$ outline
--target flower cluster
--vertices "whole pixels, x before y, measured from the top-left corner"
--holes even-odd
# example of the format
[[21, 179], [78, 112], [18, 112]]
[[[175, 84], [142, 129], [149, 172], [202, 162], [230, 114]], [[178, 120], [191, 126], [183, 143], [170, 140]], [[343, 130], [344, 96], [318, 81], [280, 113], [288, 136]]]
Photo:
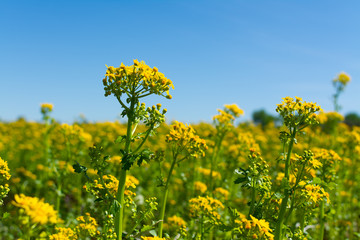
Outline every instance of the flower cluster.
[[86, 213], [85, 216], [80, 216], [77, 218], [75, 219], [79, 222], [78, 223], [75, 229], [76, 233], [80, 236], [83, 237], [87, 236], [94, 237], [98, 236], [100, 233], [97, 229], [98, 225], [95, 219], [96, 218], [91, 217], [90, 214], [91, 213]]
[[185, 227], [186, 229], [186, 223], [182, 218], [175, 215], [171, 217], [168, 217], [167, 222], [169, 226], [174, 226], [178, 228]]
[[142, 236], [141, 239], [144, 240], [168, 240], [165, 238], [161, 238], [156, 236], [152, 237], [146, 237]]
[[144, 122], [146, 126], [154, 126], [156, 129], [161, 123], [165, 122], [165, 114], [167, 111], [167, 109], [163, 109], [161, 113], [160, 111], [161, 109], [161, 105], [160, 103], [155, 106], [154, 105], [150, 108], [151, 107], [148, 107], [146, 112], [147, 112]]
[[182, 238], [186, 238], [187, 234], [187, 228], [186, 223], [182, 218], [175, 215], [171, 217], [168, 217], [167, 219], [167, 223], [164, 224], [165, 228], [173, 235], [177, 235], [178, 232]]
[[347, 85], [348, 83], [349, 81], [350, 83], [351, 77], [349, 75], [344, 72], [340, 72], [342, 73], [339, 73], [337, 77], [333, 79], [333, 83], [336, 84], [334, 83], [339, 83], [343, 85]]
[[11, 170], [9, 170], [7, 162], [5, 161], [0, 157], [0, 205], [2, 205], [2, 199], [7, 196], [8, 193], [10, 189], [9, 190], [9, 186], [6, 182], [10, 179], [11, 176], [9, 172]]
[[171, 143], [172, 143], [178, 148], [178, 152], [186, 152], [185, 156], [186, 155], [190, 155], [194, 157], [205, 156], [205, 151], [208, 148], [204, 139], [202, 139], [197, 135], [195, 134], [195, 130], [190, 126], [186, 126], [182, 123], [180, 122], [176, 122], [171, 126], [172, 128], [170, 131], [166, 136], [166, 142]]
[[314, 177], [315, 177], [315, 170], [319, 169], [322, 165], [322, 164], [318, 159], [314, 158], [314, 155], [312, 151], [308, 150], [304, 150], [304, 151], [303, 155], [299, 155], [295, 153], [295, 156], [291, 158], [291, 163], [292, 161], [291, 168], [293, 173], [298, 181], [305, 179], [310, 179]]
[[194, 183], [194, 187], [195, 191], [201, 194], [205, 193], [207, 191], [207, 187], [205, 183], [204, 185], [204, 183], [199, 181], [195, 181]]
[[328, 203], [330, 202], [329, 195], [322, 187], [318, 185], [308, 184], [302, 189], [301, 194], [301, 195], [304, 199], [305, 204], [308, 205], [316, 204], [319, 201], [325, 200], [326, 199]]
[[138, 60], [133, 60], [134, 64], [130, 66], [125, 66], [122, 62], [118, 69], [112, 66], [108, 67], [105, 76], [103, 80], [105, 95], [106, 96], [113, 94], [117, 97], [121, 97], [122, 94], [126, 94], [129, 96], [134, 93], [140, 98], [152, 94], [162, 95], [165, 93], [166, 98], [171, 99], [172, 97], [169, 93], [170, 88], [174, 89], [172, 81], [164, 76], [164, 74], [158, 71], [156, 67], [152, 68], [146, 65], [144, 61], [139, 62]]
[[189, 205], [190, 211], [190, 216], [194, 218], [201, 216], [205, 216], [205, 217], [209, 218], [210, 221], [216, 224], [220, 218], [218, 211], [225, 208], [223, 204], [218, 200], [207, 196], [203, 197], [199, 196], [200, 197], [189, 199], [190, 207]]
[[[203, 175], [207, 177], [211, 175], [210, 174], [211, 170], [206, 168], [204, 168], [200, 167], [202, 168], [197, 168], [197, 171]], [[220, 172], [216, 171], [213, 171], [212, 173], [212, 177], [215, 179], [221, 180], [221, 176]]]
[[277, 105], [276, 111], [281, 115], [284, 120], [285, 125], [290, 128], [303, 128], [308, 125], [312, 125], [320, 123], [317, 118], [316, 112], [321, 111], [321, 107], [316, 104], [311, 102], [309, 104], [298, 97], [295, 97], [295, 101], [290, 97], [283, 98], [283, 103]]
[[244, 114], [244, 111], [237, 106], [237, 104], [226, 104], [224, 105], [225, 107], [225, 111], [229, 113], [233, 116], [235, 117], [239, 117]]
[[337, 112], [320, 112], [318, 116], [318, 119], [320, 124], [324, 124], [328, 122], [333, 122], [337, 123], [342, 121], [344, 120], [344, 116]]
[[[102, 176], [102, 182], [99, 178], [90, 183], [87, 183], [84, 187], [86, 190], [95, 196], [99, 198], [103, 198], [108, 197], [108, 193], [110, 193], [112, 198], [115, 198], [118, 188], [118, 186], [119, 182], [115, 176], [108, 174], [110, 175], [106, 175]], [[136, 195], [135, 193], [131, 191], [131, 189], [135, 189], [136, 187], [139, 183], [138, 179], [130, 175], [127, 175], [126, 178], [124, 195], [125, 195], [127, 204], [130, 200], [131, 202], [131, 197], [137, 196]]]
[[78, 239], [77, 235], [76, 234], [71, 228], [57, 227], [56, 226], [57, 233], [50, 235], [49, 238], [51, 240], [74, 240]]
[[223, 188], [219, 187], [217, 187], [213, 192], [214, 195], [221, 199], [227, 200], [230, 194], [231, 193], [227, 190]]
[[244, 215], [239, 219], [235, 220], [235, 222], [238, 226], [239, 227], [235, 229], [240, 240], [241, 239], [255, 239], [274, 240], [274, 235], [270, 232], [272, 232], [271, 228], [269, 226], [269, 222], [263, 219], [258, 219], [250, 215], [250, 220], [246, 219]]
[[80, 126], [76, 125], [69, 125], [65, 123], [61, 125], [61, 130], [66, 138], [69, 140], [70, 140], [73, 138], [78, 138], [82, 141], [86, 142], [90, 142], [92, 140], [92, 136], [84, 131]]
[[42, 225], [49, 223], [53, 224], [58, 223], [62, 221], [58, 216], [58, 214], [50, 204], [46, 203], [45, 203], [43, 199], [39, 199], [35, 197], [30, 197], [23, 194], [17, 195], [16, 193], [15, 197], [15, 201], [13, 201], [13, 205], [14, 205], [20, 208], [24, 209], [26, 215], [30, 217], [31, 221], [34, 223], [38, 223]]
[[53, 108], [53, 104], [49, 103], [42, 103], [41, 106], [41, 112], [42, 114], [46, 114], [52, 112]]
[[260, 176], [262, 175], [266, 175], [268, 172], [268, 167], [269, 167], [266, 161], [262, 158], [260, 152], [256, 150], [258, 149], [252, 148], [249, 149], [250, 152], [248, 156], [249, 171], [254, 175]]
[[322, 163], [322, 167], [320, 170], [320, 177], [327, 183], [335, 179], [335, 163], [342, 160], [340, 156], [334, 151], [321, 148], [315, 148], [314, 151], [314, 159]]
[[224, 110], [218, 109], [219, 114], [214, 116], [213, 119], [217, 128], [222, 129], [227, 129], [233, 126], [235, 119], [239, 117], [244, 114], [244, 111], [239, 108], [236, 104], [233, 104], [229, 105], [225, 105], [225, 106]]

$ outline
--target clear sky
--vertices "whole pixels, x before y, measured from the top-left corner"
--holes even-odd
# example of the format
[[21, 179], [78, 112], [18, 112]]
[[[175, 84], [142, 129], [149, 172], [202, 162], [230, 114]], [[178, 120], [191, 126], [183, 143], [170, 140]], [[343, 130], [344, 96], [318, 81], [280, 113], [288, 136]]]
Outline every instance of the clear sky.
[[286, 96], [298, 96], [307, 101], [317, 102], [327, 111], [333, 110], [332, 97], [334, 91], [331, 81], [341, 71], [347, 72], [353, 79], [339, 98], [343, 114], [354, 111], [360, 113], [359, 91], [360, 87], [360, 1], [289, 1], [209, 0], [117, 1], [97, 0], [72, 1], [0, 0], [0, 120], [14, 120], [21, 115], [30, 120], [40, 120], [40, 104], [47, 101], [54, 104], [53, 117], [64, 122], [72, 122], [82, 113], [90, 121], [112, 121], [120, 118], [121, 109], [114, 96], [104, 97], [102, 81], [107, 66], [131, 65], [133, 59], [143, 60], [151, 67], [155, 66], [174, 82], [173, 100], [157, 97], [148, 98], [148, 104], [162, 103], [168, 108], [167, 119], [191, 123], [210, 120], [224, 104], [237, 103], [245, 112], [243, 119], [250, 119], [252, 112], [263, 108], [274, 115], [276, 106]]

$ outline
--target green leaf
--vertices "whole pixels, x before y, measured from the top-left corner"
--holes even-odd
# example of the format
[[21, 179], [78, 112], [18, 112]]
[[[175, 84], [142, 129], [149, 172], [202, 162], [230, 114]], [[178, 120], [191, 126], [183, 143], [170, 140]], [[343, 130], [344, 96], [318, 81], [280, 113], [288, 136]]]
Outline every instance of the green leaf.
[[114, 200], [110, 208], [110, 212], [114, 215], [116, 215], [118, 212], [121, 206], [121, 204], [116, 200]]
[[10, 215], [10, 213], [6, 212], [4, 213], [3, 214], [2, 218], [5, 219], [9, 217]]
[[77, 162], [74, 164], [73, 163], [73, 168], [76, 173], [80, 173], [88, 171], [87, 170], [87, 168], [86, 167], [81, 165]]
[[155, 230], [150, 230], [149, 232], [152, 236], [156, 237], [154, 236], [157, 236], [157, 234]]
[[248, 180], [248, 177], [241, 177], [237, 178], [234, 182], [235, 184], [239, 184]]
[[331, 190], [335, 189], [337, 185], [336, 183], [332, 182], [331, 181], [328, 185], [328, 188]]
[[125, 141], [126, 137], [126, 135], [122, 135], [118, 137], [117, 138], [115, 141], [115, 143], [120, 143], [124, 141]]
[[316, 177], [314, 178], [313, 179], [313, 183], [319, 185], [323, 182], [322, 181], [320, 178]]

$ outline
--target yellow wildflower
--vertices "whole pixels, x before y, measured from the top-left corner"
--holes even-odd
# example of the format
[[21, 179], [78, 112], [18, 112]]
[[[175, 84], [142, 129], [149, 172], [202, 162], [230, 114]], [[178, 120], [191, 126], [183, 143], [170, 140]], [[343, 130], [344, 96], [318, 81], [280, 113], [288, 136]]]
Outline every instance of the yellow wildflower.
[[207, 191], [207, 187], [206, 184], [203, 183], [199, 181], [195, 181], [194, 184], [195, 191], [200, 192], [202, 194], [206, 192]]
[[173, 143], [177, 146], [179, 151], [184, 151], [188, 154], [194, 157], [205, 156], [205, 151], [208, 148], [204, 139], [202, 139], [197, 135], [195, 134], [195, 130], [189, 125], [184, 125], [183, 123], [179, 122], [176, 121], [171, 127], [170, 133], [166, 135], [166, 142]]
[[74, 240], [78, 239], [76, 233], [70, 228], [56, 227], [57, 233], [55, 234], [50, 235], [49, 238], [51, 240]]
[[42, 103], [41, 106], [41, 113], [43, 113], [43, 114], [51, 112], [53, 109], [53, 104], [49, 103]]
[[338, 82], [344, 85], [347, 85], [348, 82], [350, 82], [351, 78], [349, 75], [344, 72], [340, 72], [342, 73], [339, 73], [337, 77], [332, 81], [334, 82]]
[[205, 215], [206, 216], [211, 220], [215, 222], [220, 219], [220, 216], [218, 212], [219, 209], [223, 209], [225, 208], [223, 204], [218, 200], [207, 196], [208, 197], [204, 197], [198, 196], [200, 197], [189, 199], [190, 205], [190, 216], [193, 217], [197, 217], [201, 215]]
[[53, 224], [61, 222], [61, 220], [58, 216], [58, 214], [50, 204], [44, 202], [44, 201], [45, 200], [34, 197], [25, 196], [24, 194], [19, 194], [21, 195], [16, 194], [14, 198], [16, 199], [12, 203], [13, 205], [21, 208], [25, 210], [25, 214], [28, 215], [33, 223], [45, 224], [49, 223]]

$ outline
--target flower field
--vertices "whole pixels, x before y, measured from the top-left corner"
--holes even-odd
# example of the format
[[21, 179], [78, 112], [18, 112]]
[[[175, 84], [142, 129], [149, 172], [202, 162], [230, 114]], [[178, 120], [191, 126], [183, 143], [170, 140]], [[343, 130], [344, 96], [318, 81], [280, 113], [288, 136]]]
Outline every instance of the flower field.
[[351, 78], [343, 72], [333, 81], [335, 89], [334, 100], [335, 112], [325, 112], [316, 103], [296, 97], [279, 96], [279, 105], [273, 106], [282, 120], [281, 124], [270, 123], [256, 125], [250, 122], [234, 124], [244, 114], [237, 104], [229, 104], [218, 110], [211, 123], [198, 123], [191, 126], [181, 122], [165, 123], [166, 110], [158, 103], [148, 107], [141, 101], [149, 95], [157, 95], [171, 100], [171, 93], [176, 85], [155, 67], [151, 68], [144, 63], [135, 60], [132, 66], [107, 67], [103, 83], [105, 95], [120, 103], [124, 123], [116, 122], [62, 124], [52, 118], [52, 112], [57, 110], [50, 104], [41, 104], [42, 122], [29, 122], [22, 119], [12, 122], [0, 122], [0, 233], [1, 239], [203, 239], [260, 239], [264, 240], [303, 239], [360, 239], [360, 173], [360, 128], [343, 123], [344, 117], [337, 112], [341, 109], [337, 100]]

